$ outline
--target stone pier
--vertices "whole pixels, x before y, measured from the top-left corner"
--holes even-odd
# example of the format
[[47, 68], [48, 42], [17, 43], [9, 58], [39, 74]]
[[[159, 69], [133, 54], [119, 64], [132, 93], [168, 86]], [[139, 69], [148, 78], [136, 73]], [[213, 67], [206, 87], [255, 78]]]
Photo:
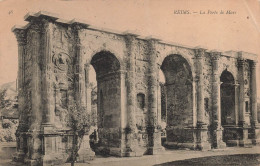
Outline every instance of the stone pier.
[[204, 55], [205, 57], [205, 52], [206, 50], [202, 48], [198, 48], [195, 55], [196, 57], [196, 69], [197, 67], [196, 75], [196, 79], [195, 77], [197, 84], [196, 88], [197, 92], [197, 136], [197, 147], [198, 149], [207, 150], [211, 149], [211, 145], [208, 140], [209, 140], [208, 131], [208, 125], [205, 121], [205, 104], [204, 99], [205, 101], [204, 90], [204, 85], [203, 66], [204, 66], [203, 59]]
[[226, 147], [226, 145], [223, 141], [222, 136], [223, 132], [223, 128], [221, 125], [221, 112], [220, 108], [221, 108], [220, 88], [221, 84], [219, 74], [219, 60], [221, 53], [219, 52], [211, 52], [212, 68], [213, 69], [212, 76], [212, 115], [213, 113], [212, 122], [212, 126], [213, 134], [212, 132], [213, 140], [213, 147], [218, 148], [222, 148]]

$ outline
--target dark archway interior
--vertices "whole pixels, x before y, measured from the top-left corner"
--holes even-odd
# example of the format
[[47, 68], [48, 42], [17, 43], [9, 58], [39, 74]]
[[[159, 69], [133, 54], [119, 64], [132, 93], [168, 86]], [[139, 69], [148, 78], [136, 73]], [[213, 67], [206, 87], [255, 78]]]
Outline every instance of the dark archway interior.
[[234, 78], [232, 74], [226, 70], [221, 74], [220, 81], [222, 82], [221, 87], [221, 124], [224, 125], [230, 125], [235, 124], [235, 91], [234, 82], [235, 84]]
[[[192, 108], [193, 104], [192, 95], [192, 75], [191, 68], [186, 59], [179, 55], [168, 55], [164, 60], [162, 64], [161, 69], [163, 71], [165, 78], [165, 90], [167, 114], [167, 126], [179, 127], [181, 128], [189, 126], [190, 122], [192, 125], [192, 112], [193, 114]], [[168, 139], [168, 132], [167, 137]]]
[[97, 77], [101, 75], [102, 77], [105, 74], [111, 73], [119, 70], [120, 68], [120, 64], [117, 58], [111, 53], [107, 51], [102, 51], [96, 54], [92, 57], [91, 63], [96, 71]]
[[120, 120], [117, 118], [120, 117], [120, 75], [118, 72], [120, 69], [120, 64], [118, 60], [112, 53], [105, 51], [101, 51], [93, 56], [91, 62], [90, 62], [94, 69], [96, 73], [97, 87], [97, 117], [98, 128], [112, 128], [120, 125]]
[[[120, 129], [121, 125], [121, 88], [120, 67], [120, 63], [118, 59], [111, 53], [106, 51], [101, 51], [93, 56], [90, 63], [93, 67], [95, 71], [96, 75], [97, 86], [96, 91], [97, 97], [96, 101], [97, 105], [96, 109], [97, 115], [98, 140], [99, 140], [98, 146], [104, 147], [111, 146], [119, 148], [121, 143], [121, 137], [119, 131], [115, 129]], [[111, 134], [114, 137], [111, 140]], [[108, 131], [110, 134], [108, 135]]]
[[99, 95], [99, 106], [100, 104], [99, 109], [99, 117], [100, 115], [99, 124], [101, 125], [98, 125], [102, 128], [103, 128], [104, 122], [104, 104], [103, 99], [104, 101], [103, 96], [102, 90], [100, 90], [98, 97]]

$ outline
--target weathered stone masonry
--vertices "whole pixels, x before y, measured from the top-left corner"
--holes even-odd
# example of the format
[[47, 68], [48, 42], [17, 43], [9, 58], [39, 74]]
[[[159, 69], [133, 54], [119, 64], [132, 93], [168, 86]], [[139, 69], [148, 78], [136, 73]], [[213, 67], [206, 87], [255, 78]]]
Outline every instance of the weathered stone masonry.
[[[256, 55], [244, 52], [225, 52], [211, 51], [201, 48], [191, 48], [175, 45], [152, 38], [144, 38], [132, 33], [118, 33], [99, 29], [75, 20], [66, 21], [44, 12], [26, 15], [24, 19], [30, 23], [24, 27], [14, 27], [13, 31], [16, 35], [18, 43], [19, 70], [18, 74], [20, 123], [17, 132], [17, 153], [15, 158], [26, 162], [32, 165], [40, 164], [45, 165], [64, 162], [69, 157], [68, 153], [72, 145], [71, 134], [66, 122], [69, 109], [75, 102], [91, 111], [91, 105], [89, 81], [89, 68], [91, 64], [96, 71], [98, 100], [98, 130], [99, 144], [98, 151], [105, 151], [111, 155], [122, 156], [141, 156], [145, 154], [156, 154], [164, 149], [161, 145], [161, 92], [159, 82], [159, 70], [163, 71], [166, 81], [164, 85], [166, 99], [165, 101], [167, 125], [166, 130], [166, 147], [185, 147], [205, 150], [213, 148], [222, 148], [226, 146], [242, 146], [259, 143], [259, 125], [257, 120], [256, 97]], [[89, 156], [94, 155], [87, 145], [85, 150]]]

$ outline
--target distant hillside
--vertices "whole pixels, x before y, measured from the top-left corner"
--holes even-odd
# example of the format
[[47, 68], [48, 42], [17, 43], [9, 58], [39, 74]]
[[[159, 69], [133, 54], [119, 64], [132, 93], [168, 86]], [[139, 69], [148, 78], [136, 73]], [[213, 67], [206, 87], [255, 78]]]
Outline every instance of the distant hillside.
[[16, 90], [16, 83], [15, 81], [13, 82], [6, 83], [1, 86], [0, 87], [0, 116], [7, 118], [18, 118], [18, 100], [17, 102], [18, 97], [18, 93]]

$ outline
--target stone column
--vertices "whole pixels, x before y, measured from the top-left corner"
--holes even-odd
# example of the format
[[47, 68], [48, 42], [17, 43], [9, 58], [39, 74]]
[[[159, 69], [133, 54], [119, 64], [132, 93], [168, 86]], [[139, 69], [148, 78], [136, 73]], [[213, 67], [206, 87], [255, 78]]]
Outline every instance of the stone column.
[[196, 128], [197, 126], [197, 102], [196, 104], [197, 100], [197, 83], [198, 79], [195, 75], [195, 77], [193, 77], [192, 85], [193, 95], [193, 127]]
[[239, 87], [239, 124], [241, 127], [245, 127], [246, 126], [245, 117], [245, 105], [244, 88], [244, 75], [245, 67], [245, 63], [244, 59], [240, 58], [239, 60], [238, 58], [238, 73], [239, 77], [238, 78], [238, 82], [240, 86]]
[[134, 53], [133, 50], [136, 38], [135, 40], [135, 37], [137, 37], [133, 34], [126, 34], [125, 39], [126, 39], [126, 43], [128, 59], [129, 65], [128, 63], [127, 80], [127, 107], [128, 113], [127, 117], [128, 121], [128, 127], [132, 130], [130, 131], [135, 131], [136, 127], [135, 116], [136, 96], [135, 81], [135, 58], [136, 58]]
[[[76, 57], [75, 55], [76, 60], [75, 65], [75, 83], [75, 99], [78, 106], [82, 108], [86, 109], [86, 86], [87, 86], [85, 81], [89, 79], [85, 77], [88, 76], [88, 68], [85, 70], [86, 69], [84, 65], [84, 54], [85, 47], [82, 45], [80, 35], [80, 31], [85, 28], [85, 27], [77, 23], [72, 25], [72, 31], [73, 29], [75, 43], [74, 44], [75, 51]], [[91, 109], [91, 104], [90, 106], [90, 111]], [[86, 74], [85, 71], [87, 72]]]
[[256, 75], [256, 63], [255, 61], [251, 61], [250, 65], [251, 75], [251, 98], [252, 114], [252, 122], [253, 126], [254, 126], [258, 125], [257, 114], [257, 92]]
[[25, 30], [21, 29], [14, 29], [13, 33], [14, 32], [16, 36], [18, 44], [18, 103], [19, 121], [19, 125], [16, 132], [17, 146], [17, 151], [14, 156], [14, 160], [17, 161], [23, 161], [25, 155], [24, 148], [26, 148], [25, 140], [24, 139], [23, 132], [27, 132], [28, 128], [28, 127], [25, 120], [26, 120], [26, 115], [24, 112], [24, 101], [25, 103], [24, 96], [24, 92], [23, 88], [24, 80], [24, 60], [26, 45], [26, 34]]
[[256, 61], [252, 61], [250, 62], [251, 78], [251, 101], [252, 121], [251, 123], [253, 132], [253, 136], [252, 143], [255, 144], [259, 144], [260, 142], [260, 126], [258, 122], [257, 115], [257, 92], [256, 75]]
[[149, 119], [147, 129], [149, 146], [148, 151], [149, 154], [156, 154], [165, 149], [161, 146], [161, 133], [160, 126], [158, 126], [158, 121], [157, 116], [158, 110], [157, 103], [158, 97], [159, 77], [159, 70], [160, 68], [158, 64], [158, 56], [156, 50], [156, 45], [158, 44], [158, 40], [154, 39], [148, 39], [150, 63], [149, 69], [148, 84], [148, 114]]
[[245, 106], [245, 101], [244, 82], [245, 78], [244, 74], [245, 68], [245, 60], [241, 57], [239, 57], [238, 62], [238, 82], [240, 86], [239, 87], [239, 121], [238, 123], [240, 128], [239, 129], [240, 137], [239, 144], [240, 146], [244, 146], [248, 145], [252, 143], [249, 139], [248, 141], [248, 128], [249, 128], [247, 123], [245, 120], [246, 113]]
[[237, 127], [239, 120], [239, 84], [237, 83], [236, 82], [234, 86], [235, 92], [235, 124]]
[[[77, 78], [76, 89], [76, 100], [78, 101], [78, 105], [81, 107], [86, 108], [86, 90], [85, 79], [88, 79], [86, 78], [85, 77], [84, 63], [83, 59], [84, 53], [84, 49], [85, 49], [83, 45], [79, 43], [76, 43], [76, 58], [77, 60], [76, 65], [76, 69], [75, 74]], [[88, 112], [90, 110], [91, 112], [91, 102], [89, 107], [88, 109], [87, 107]], [[90, 96], [91, 98], [91, 93]], [[89, 88], [88, 86], [87, 88]], [[89, 100], [91, 101], [91, 99]]]
[[161, 87], [160, 82], [158, 82], [158, 86], [159, 84], [157, 92], [158, 93], [157, 106], [158, 110], [157, 108], [157, 115], [158, 123], [158, 127], [159, 125], [161, 129], [161, 117], [162, 119], [161, 114]]
[[127, 59], [128, 63], [127, 68], [126, 83], [127, 91], [126, 89], [127, 97], [127, 125], [125, 129], [124, 128], [124, 132], [126, 136], [126, 156], [142, 156], [143, 154], [142, 150], [140, 149], [138, 145], [138, 141], [135, 137], [137, 134], [135, 115], [136, 99], [135, 78], [135, 61], [136, 59], [134, 49], [136, 42], [136, 36], [138, 35], [128, 33], [126, 35], [125, 33], [125, 38], [127, 53]]
[[42, 105], [43, 103], [43, 115], [42, 126], [44, 131], [48, 131], [47, 130], [51, 131], [54, 125], [54, 111], [55, 107], [54, 100], [54, 94], [52, 80], [53, 82], [53, 72], [54, 68], [52, 62], [52, 48], [53, 46], [51, 33], [52, 35], [52, 28], [51, 24], [47, 21], [44, 23], [43, 36], [42, 34], [43, 46], [43, 56], [42, 61], [43, 66], [42, 71], [42, 89], [44, 89], [43, 94]]
[[199, 149], [203, 149], [203, 150], [207, 149], [211, 149], [211, 146], [208, 141], [208, 136], [207, 131], [208, 133], [208, 126], [205, 121], [205, 114], [204, 95], [204, 83], [203, 68], [204, 64], [203, 62], [203, 58], [205, 55], [205, 49], [200, 48], [195, 50], [196, 64], [196, 69], [197, 87], [197, 141], [198, 145], [197, 145]]
[[195, 56], [196, 58], [196, 69], [197, 87], [197, 126], [201, 128], [202, 127], [207, 127], [205, 122], [205, 118], [204, 101], [204, 86], [203, 67], [204, 63], [203, 62], [203, 58], [205, 53], [205, 49], [200, 49], [202, 48], [198, 49], [197, 48]]
[[25, 117], [26, 119], [23, 108], [24, 100], [23, 94], [24, 74], [24, 60], [26, 45], [26, 38], [25, 33], [27, 33], [23, 30], [15, 30], [16, 38], [17, 36], [18, 46], [18, 101], [19, 119], [19, 125], [18, 130], [20, 126], [21, 127], [24, 128], [25, 122]]
[[212, 132], [213, 138], [213, 146], [216, 148], [222, 148], [226, 147], [226, 144], [223, 142], [222, 137], [223, 129], [221, 125], [221, 107], [220, 88], [221, 82], [220, 82], [219, 65], [219, 60], [221, 53], [219, 52], [211, 52], [212, 65], [213, 69], [212, 78], [212, 108], [213, 120], [212, 124], [213, 134]]
[[32, 28], [27, 31], [31, 34], [31, 46], [30, 44], [31, 49], [27, 49], [30, 50], [29, 54], [31, 54], [31, 58], [32, 64], [31, 68], [32, 72], [31, 83], [31, 113], [29, 118], [31, 123], [30, 122], [29, 130], [27, 134], [28, 144], [28, 154], [32, 154], [30, 155], [32, 156], [28, 157], [27, 162], [31, 163], [36, 163], [40, 159], [42, 154], [40, 152], [41, 148], [42, 150], [41, 143], [41, 138], [39, 138], [39, 134], [41, 129], [42, 113], [43, 115], [41, 108], [42, 103], [41, 96], [42, 89], [40, 88], [42, 87], [41, 80], [41, 71], [40, 67], [42, 54], [41, 50], [41, 46], [42, 42], [41, 39], [41, 35], [42, 29], [41, 24], [32, 24], [31, 27]]
[[91, 113], [89, 112], [93, 111], [91, 109], [91, 99], [92, 101], [91, 96], [92, 90], [89, 83], [89, 76], [90, 64], [86, 64], [84, 69], [85, 71], [85, 93], [86, 101], [85, 99], [86, 105], [85, 103], [87, 110], [87, 112]]
[[121, 127], [122, 129], [126, 128], [128, 124], [127, 117], [127, 113], [128, 111], [126, 106], [127, 102], [127, 96], [126, 81], [126, 71], [121, 71], [120, 74], [120, 78], [121, 82], [120, 80], [121, 92], [120, 90], [121, 98]]
[[[85, 109], [86, 112], [91, 115], [91, 91], [87, 91], [85, 90], [89, 88], [89, 84], [86, 84], [86, 80], [88, 80], [89, 79], [85, 77], [88, 76], [89, 69], [88, 67], [85, 74], [84, 57], [84, 55], [85, 47], [82, 45], [80, 35], [82, 29], [85, 27], [80, 25], [76, 24], [71, 28], [74, 30], [75, 40], [75, 51], [76, 55], [75, 74], [76, 79], [75, 80], [75, 98], [77, 105], [79, 109]], [[79, 154], [77, 161], [82, 162], [86, 162], [89, 160], [94, 158], [95, 154], [90, 147], [89, 140], [89, 135], [92, 133], [86, 133], [83, 137], [82, 143], [82, 147], [79, 149], [78, 156]], [[88, 98], [85, 97], [88, 96]], [[88, 100], [89, 102], [86, 101]]]
[[30, 34], [31, 32], [31, 52], [30, 52], [32, 56], [32, 85], [31, 89], [32, 99], [31, 98], [32, 106], [32, 110], [30, 118], [31, 120], [30, 119], [31, 124], [30, 125], [30, 129], [31, 131], [40, 130], [40, 127], [42, 119], [42, 112], [40, 108], [41, 108], [42, 101], [41, 100], [41, 69], [40, 71], [41, 58], [42, 54], [41, 53], [41, 27], [38, 25], [34, 25], [29, 31]]

